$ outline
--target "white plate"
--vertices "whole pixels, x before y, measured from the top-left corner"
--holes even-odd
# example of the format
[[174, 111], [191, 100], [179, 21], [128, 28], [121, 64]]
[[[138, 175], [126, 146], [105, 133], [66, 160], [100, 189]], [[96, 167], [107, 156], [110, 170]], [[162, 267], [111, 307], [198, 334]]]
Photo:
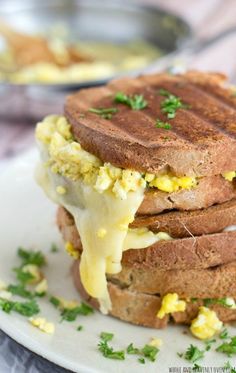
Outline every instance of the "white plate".
[[[40, 299], [41, 314], [55, 323], [56, 330], [54, 335], [45, 334], [29, 324], [26, 318], [16, 314], [9, 315], [0, 311], [0, 328], [18, 342], [36, 353], [61, 366], [76, 372], [110, 373], [115, 372], [169, 372], [169, 367], [186, 367], [192, 365], [177, 356], [177, 352], [183, 352], [191, 343], [203, 348], [204, 344], [191, 336], [187, 328], [178, 326], [169, 326], [164, 330], [157, 330], [134, 326], [107, 316], [104, 316], [97, 312], [91, 316], [77, 318], [77, 322], [67, 322], [59, 323], [60, 318], [57, 310], [45, 299]], [[71, 259], [64, 252], [60, 236], [55, 225], [55, 215], [56, 207], [45, 197], [43, 193], [35, 183], [33, 175], [37, 156], [36, 149], [25, 154], [9, 165], [0, 176], [0, 246], [1, 250], [0, 273], [0, 279], [9, 283], [14, 281], [14, 275], [10, 270], [19, 263], [16, 254], [16, 248], [20, 245], [34, 248], [44, 251], [48, 259], [48, 267], [44, 270], [49, 283], [49, 293], [71, 299], [78, 298], [70, 276]], [[135, 355], [128, 355], [125, 361], [110, 360], [103, 357], [97, 350], [99, 335], [103, 331], [115, 333], [113, 344], [116, 349], [123, 349], [131, 342], [138, 346], [142, 346], [149, 341], [151, 337], [160, 337], [164, 343], [155, 363], [148, 362], [144, 365], [139, 364]], [[225, 355], [218, 353], [211, 351], [206, 354], [206, 358], [199, 363], [204, 366], [217, 367], [222, 367], [228, 359]], [[61, 248], [60, 253], [50, 253], [49, 249], [52, 242], [56, 242]], [[85, 327], [81, 332], [76, 331], [76, 327], [81, 324]], [[235, 330], [232, 326], [229, 330], [233, 334]]]

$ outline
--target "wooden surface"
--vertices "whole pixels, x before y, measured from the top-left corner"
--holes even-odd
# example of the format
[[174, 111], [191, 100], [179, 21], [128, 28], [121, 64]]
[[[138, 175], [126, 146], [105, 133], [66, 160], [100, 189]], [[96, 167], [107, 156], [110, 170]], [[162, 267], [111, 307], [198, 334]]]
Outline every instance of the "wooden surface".
[[[236, 25], [236, 1], [234, 0], [149, 0], [140, 0], [140, 2], [150, 3], [150, 4], [163, 7], [184, 17], [193, 27], [196, 37], [201, 38], [205, 38], [213, 35], [233, 25]], [[34, 138], [33, 134], [35, 122], [34, 120], [26, 120], [19, 118], [12, 120], [0, 117], [0, 171], [2, 166], [7, 164], [8, 160], [34, 144]], [[196, 68], [204, 70], [218, 70], [228, 74], [231, 81], [236, 83], [236, 32], [222, 40], [205, 51], [192, 57], [189, 63], [189, 68]], [[182, 59], [180, 59], [177, 63], [182, 63]], [[1, 92], [4, 88], [0, 86]]]

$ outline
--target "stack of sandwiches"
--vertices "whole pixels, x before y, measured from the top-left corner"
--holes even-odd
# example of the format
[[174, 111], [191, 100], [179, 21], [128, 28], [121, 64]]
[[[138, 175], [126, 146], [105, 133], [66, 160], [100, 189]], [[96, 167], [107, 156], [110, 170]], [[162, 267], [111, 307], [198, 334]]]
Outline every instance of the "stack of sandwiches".
[[209, 74], [197, 72], [189, 72], [182, 75], [159, 74], [130, 79], [115, 80], [102, 87], [83, 90], [68, 97], [65, 106], [64, 116], [49, 116], [37, 125], [36, 134], [42, 160], [37, 172], [37, 179], [49, 197], [59, 205], [57, 223], [64, 239], [67, 250], [75, 259], [72, 271], [75, 284], [81, 296], [88, 302], [102, 311], [131, 323], [157, 328], [165, 327], [170, 320], [179, 323], [190, 324], [202, 314], [202, 320], [209, 312], [218, 323], [236, 320], [236, 120], [236, 95], [234, 89], [225, 83], [225, 77], [220, 74]]

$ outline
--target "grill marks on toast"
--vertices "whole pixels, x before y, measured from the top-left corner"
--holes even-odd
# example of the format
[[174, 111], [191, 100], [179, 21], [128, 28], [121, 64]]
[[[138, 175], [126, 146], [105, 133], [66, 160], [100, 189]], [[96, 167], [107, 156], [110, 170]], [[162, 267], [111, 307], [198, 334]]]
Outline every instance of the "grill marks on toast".
[[[115, 165], [126, 168], [133, 166], [134, 169], [153, 171], [157, 172], [168, 165], [178, 174], [199, 174], [203, 176], [209, 174], [210, 169], [215, 174], [234, 168], [235, 164], [236, 138], [236, 99], [232, 99], [232, 92], [217, 85], [216, 79], [211, 79], [208, 74], [196, 74], [195, 78], [190, 75], [174, 76], [164, 74], [145, 76], [135, 79], [122, 79], [114, 81], [104, 87], [83, 90], [69, 97], [65, 107], [65, 113], [71, 124], [75, 136], [85, 149], [100, 157], [104, 161], [109, 161]], [[161, 110], [160, 104], [166, 98], [158, 93], [161, 87], [180, 98], [183, 103], [190, 105], [188, 109], [177, 109], [175, 118], [170, 120]], [[121, 91], [128, 95], [141, 94], [148, 103], [147, 107], [141, 110], [133, 110], [126, 105], [113, 102], [115, 94]], [[97, 108], [117, 107], [119, 111], [108, 120], [88, 111], [90, 107]], [[157, 119], [170, 123], [172, 127], [170, 130], [156, 128], [155, 124]], [[225, 149], [225, 159], [219, 159]], [[106, 151], [100, 148], [104, 143], [107, 147]], [[187, 165], [183, 166], [182, 158], [186, 160]]]
[[[131, 88], [124, 90], [128, 94], [142, 94], [148, 102], [147, 108], [140, 110], [132, 110], [124, 104], [114, 104], [114, 97], [117, 92], [122, 89], [122, 85], [113, 83], [111, 87], [96, 88], [91, 90], [91, 95], [87, 95], [85, 90], [82, 95], [79, 93], [80, 98], [78, 110], [87, 111], [92, 107], [99, 108], [116, 106], [120, 111], [109, 120], [103, 119], [99, 115], [88, 113], [86, 115], [88, 121], [93, 120], [96, 115], [96, 126], [104, 128], [105, 125], [107, 130], [117, 134], [121, 133], [123, 137], [131, 137], [139, 141], [142, 134], [141, 143], [146, 139], [152, 143], [156, 143], [161, 134], [168, 132], [168, 136], [196, 143], [203, 143], [209, 141], [222, 139], [225, 136], [230, 136], [235, 139], [236, 129], [236, 101], [234, 105], [232, 100], [224, 101], [228, 98], [222, 92], [220, 97], [215, 94], [215, 90], [220, 91], [218, 87], [196, 85], [190, 82], [172, 81], [164, 80], [153, 86], [135, 85]], [[160, 105], [165, 98], [158, 93], [161, 87], [181, 98], [183, 102], [190, 105], [190, 109], [178, 109], [174, 120], [168, 120], [165, 115], [161, 112]], [[155, 124], [157, 117], [164, 121], [168, 121], [172, 124], [172, 130], [156, 129]]]
[[[176, 123], [178, 126], [178, 121], [183, 122], [189, 118], [191, 121], [191, 117], [194, 113], [195, 117], [191, 122], [191, 126], [193, 131], [197, 130], [196, 139], [202, 141], [201, 137], [211, 137], [215, 140], [221, 139], [222, 134], [230, 136], [235, 139], [236, 129], [236, 102], [225, 102], [216, 95], [214, 93], [213, 86], [211, 89], [205, 90], [205, 86], [198, 85], [188, 82], [182, 84], [165, 82], [163, 85], [165, 89], [182, 98], [183, 101], [188, 103], [191, 107], [189, 110], [180, 109], [179, 111], [182, 115], [181, 119], [177, 114], [176, 119]], [[186, 118], [182, 116], [186, 114]], [[222, 93], [222, 99], [224, 97]]]

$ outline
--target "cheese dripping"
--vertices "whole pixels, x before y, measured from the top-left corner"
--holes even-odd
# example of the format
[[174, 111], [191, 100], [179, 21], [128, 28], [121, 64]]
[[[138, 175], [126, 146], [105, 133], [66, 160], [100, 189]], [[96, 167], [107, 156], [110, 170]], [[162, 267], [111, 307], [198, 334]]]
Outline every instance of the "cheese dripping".
[[[80, 272], [82, 284], [89, 295], [98, 299], [100, 304], [100, 308], [103, 313], [107, 313], [111, 308], [111, 304], [107, 286], [106, 274], [115, 274], [121, 271], [121, 266], [122, 252], [130, 248], [144, 248], [156, 242], [161, 239], [170, 239], [170, 236], [166, 235], [154, 234], [146, 229], [142, 230], [129, 230], [129, 225], [134, 219], [135, 214], [144, 198], [145, 185], [139, 177], [135, 180], [135, 186], [121, 195], [108, 188], [99, 193], [92, 183], [86, 183], [86, 179], [80, 178], [73, 180], [56, 172], [50, 163], [50, 138], [57, 129], [51, 126], [48, 134], [48, 138], [46, 142], [37, 136], [41, 155], [42, 162], [39, 166], [36, 173], [36, 179], [50, 199], [62, 206], [72, 215], [81, 238], [83, 249], [80, 262]], [[58, 193], [58, 186], [60, 186], [60, 190], [67, 191], [64, 193]], [[83, 166], [83, 161], [79, 160], [81, 166]], [[86, 153], [86, 162], [88, 161], [88, 157]], [[66, 123], [62, 123], [61, 128]], [[69, 129], [65, 126], [65, 130]]]

